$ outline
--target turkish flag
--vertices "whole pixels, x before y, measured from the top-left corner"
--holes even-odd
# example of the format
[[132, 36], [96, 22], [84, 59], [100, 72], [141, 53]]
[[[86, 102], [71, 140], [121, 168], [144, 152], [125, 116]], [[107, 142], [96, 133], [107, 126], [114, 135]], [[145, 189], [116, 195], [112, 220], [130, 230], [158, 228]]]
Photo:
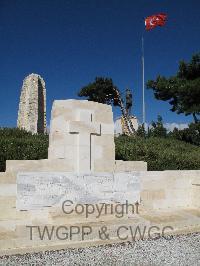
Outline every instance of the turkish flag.
[[167, 16], [166, 14], [162, 13], [154, 15], [153, 15], [146, 18], [145, 21], [145, 25], [146, 29], [145, 27], [146, 30], [150, 30], [156, 27], [157, 26], [161, 26], [165, 25], [166, 20]]

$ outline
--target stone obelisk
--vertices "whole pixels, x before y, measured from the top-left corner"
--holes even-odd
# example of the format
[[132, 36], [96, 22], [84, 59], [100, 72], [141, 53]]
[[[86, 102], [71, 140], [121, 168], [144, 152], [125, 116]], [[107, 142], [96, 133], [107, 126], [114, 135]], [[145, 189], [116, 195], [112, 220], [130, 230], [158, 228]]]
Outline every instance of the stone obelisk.
[[22, 88], [21, 93], [18, 114], [17, 127], [33, 133], [45, 133], [46, 131], [46, 94], [45, 83], [43, 79], [40, 75], [36, 74], [30, 74], [24, 79]]

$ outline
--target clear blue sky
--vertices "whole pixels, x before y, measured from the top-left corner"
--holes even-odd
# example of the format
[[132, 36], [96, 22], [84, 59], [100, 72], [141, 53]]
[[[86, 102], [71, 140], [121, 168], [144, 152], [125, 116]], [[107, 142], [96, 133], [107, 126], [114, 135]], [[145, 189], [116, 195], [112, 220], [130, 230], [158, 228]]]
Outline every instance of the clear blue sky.
[[[164, 0], [160, 1], [142, 0], [34, 0], [0, 0], [0, 126], [16, 126], [18, 106], [22, 82], [25, 76], [31, 73], [38, 73], [43, 77], [46, 83], [47, 95], [47, 116], [49, 122], [52, 103], [54, 99], [60, 99], [77, 98], [77, 91], [98, 76], [109, 76], [120, 89], [124, 90], [128, 85], [134, 92], [134, 113], [141, 121], [142, 115], [142, 99], [141, 38], [144, 34], [145, 46], [145, 80], [153, 79], [159, 74], [168, 76], [175, 74], [180, 59], [189, 60], [192, 54], [199, 51], [200, 37], [200, 0]], [[162, 115], [165, 122], [185, 123], [191, 121], [193, 118], [174, 114], [169, 109], [169, 104], [155, 100], [152, 92], [146, 90], [147, 118], [148, 123], [156, 119], [158, 114]], [[159, 27], [149, 32], [144, 32], [144, 18], [155, 13], [164, 12], [168, 14], [168, 21], [165, 27]], [[116, 118], [121, 112], [117, 108], [114, 112]]]

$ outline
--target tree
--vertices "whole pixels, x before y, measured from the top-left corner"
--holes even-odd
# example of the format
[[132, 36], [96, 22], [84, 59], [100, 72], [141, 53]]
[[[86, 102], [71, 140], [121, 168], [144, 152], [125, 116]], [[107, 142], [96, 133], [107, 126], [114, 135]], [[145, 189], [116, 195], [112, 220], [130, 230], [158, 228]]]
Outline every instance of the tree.
[[157, 122], [155, 122], [153, 121], [151, 125], [152, 125], [152, 126], [149, 131], [149, 136], [152, 137], [150, 136], [155, 137], [167, 137], [167, 130], [164, 126], [163, 124], [163, 120], [161, 116], [158, 116]]
[[194, 54], [189, 64], [182, 60], [179, 64], [179, 70], [176, 75], [169, 78], [164, 77], [159, 75], [155, 80], [149, 80], [147, 83], [147, 88], [153, 90], [155, 98], [159, 100], [168, 101], [172, 107], [171, 111], [175, 112], [178, 114], [183, 113], [186, 115], [193, 115], [194, 121], [196, 124], [200, 121], [198, 117], [200, 114], [200, 53], [195, 55]]
[[118, 98], [116, 94], [117, 87], [113, 84], [112, 78], [96, 77], [94, 82], [90, 83], [86, 86], [82, 87], [79, 93], [78, 94], [79, 97], [87, 97], [88, 100], [97, 102], [107, 104], [119, 105], [118, 100]]
[[145, 129], [144, 124], [140, 125], [139, 126], [136, 133], [138, 134], [136, 135], [144, 138], [147, 136]]
[[105, 104], [112, 104], [115, 106], [119, 106], [121, 110], [124, 123], [125, 130], [127, 135], [135, 135], [135, 130], [132, 124], [132, 122], [126, 111], [124, 107], [123, 100], [121, 96], [121, 94], [119, 90], [113, 83], [112, 79], [110, 78], [96, 77], [94, 82], [90, 83], [86, 86], [82, 88], [78, 94], [79, 97], [87, 97], [88, 101], [93, 101]]
[[187, 142], [194, 145], [200, 146], [200, 123], [192, 123], [187, 126], [189, 127], [181, 130], [180, 130], [176, 128], [171, 132], [169, 133], [169, 137], [175, 138], [182, 141]]

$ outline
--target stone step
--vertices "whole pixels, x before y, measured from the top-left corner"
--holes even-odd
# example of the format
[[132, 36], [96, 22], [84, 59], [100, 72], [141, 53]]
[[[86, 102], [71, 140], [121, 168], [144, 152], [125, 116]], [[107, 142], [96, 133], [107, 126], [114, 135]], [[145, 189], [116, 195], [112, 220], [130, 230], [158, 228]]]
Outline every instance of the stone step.
[[16, 204], [16, 197], [14, 196], [0, 196], [0, 209], [2, 209], [2, 212], [5, 208], [6, 205], [6, 208], [15, 208]]
[[0, 184], [15, 184], [16, 182], [16, 177], [13, 173], [9, 172], [0, 172]]
[[100, 204], [102, 203], [92, 205], [81, 204], [68, 206], [63, 208], [60, 206], [52, 207], [48, 209], [49, 214], [49, 218], [53, 219], [57, 217], [66, 217], [69, 219], [74, 219], [75, 216], [78, 219], [101, 219], [101, 218], [105, 219], [108, 217], [117, 218], [133, 216], [137, 215], [138, 212], [143, 210], [143, 205], [129, 204], [127, 208], [125, 204], [120, 204], [112, 202], [112, 203], [104, 205]]
[[26, 219], [30, 217], [30, 214], [29, 213], [24, 211], [20, 211], [20, 212], [15, 209], [17, 208], [13, 207], [14, 208], [10, 207], [11, 208], [7, 207], [9, 208], [4, 208], [4, 210], [2, 211], [0, 211], [0, 221], [11, 220], [13, 220], [13, 222], [16, 220], [21, 220]]
[[[81, 248], [91, 246], [110, 244], [137, 240], [142, 238], [138, 233], [134, 239], [132, 236], [130, 231], [129, 234], [125, 233], [120, 235], [120, 237], [125, 239], [120, 239], [114, 235], [107, 239], [100, 239], [98, 234], [91, 239], [85, 239], [84, 241], [76, 240], [71, 241], [61, 240], [55, 240], [51, 241], [47, 240], [37, 240], [27, 241], [27, 239], [23, 238], [0, 240], [0, 255], [19, 254], [30, 253], [48, 250], [56, 250], [70, 248]], [[191, 226], [184, 229], [182, 228], [178, 228], [173, 231], [173, 235], [191, 233], [196, 232], [200, 232], [200, 224], [198, 227], [194, 226]], [[165, 237], [172, 235], [172, 230], [167, 230], [169, 231], [165, 231]], [[148, 233], [145, 233], [143, 239], [148, 238]]]
[[52, 209], [49, 210], [49, 218], [53, 223], [53, 221], [66, 220], [71, 222], [75, 222], [78, 220], [80, 220], [84, 222], [99, 221], [103, 221], [101, 220], [107, 221], [115, 219], [119, 219], [124, 220], [130, 218], [134, 218], [138, 216], [137, 211], [136, 211], [132, 213], [131, 210], [126, 211], [126, 210], [123, 211], [118, 209], [118, 212], [113, 211], [112, 214], [109, 209], [106, 214], [103, 210], [100, 214], [96, 209], [93, 214], [91, 212], [87, 214], [87, 212], [85, 211], [81, 214], [78, 213], [74, 211], [73, 212], [69, 214], [65, 213], [60, 209], [62, 208], [57, 208], [56, 210]]
[[[188, 226], [199, 226], [200, 217], [198, 217], [198, 213], [193, 210], [189, 211], [182, 211], [182, 213], [179, 211], [178, 215], [174, 214], [168, 214], [163, 213], [162, 216], [145, 214], [134, 217], [127, 219], [119, 219], [101, 220], [95, 220], [91, 221], [85, 220], [86, 221], [80, 220], [71, 220], [63, 219], [63, 217], [60, 217], [60, 220], [55, 220], [46, 222], [41, 219], [37, 221], [36, 220], [30, 224], [27, 218], [26, 222], [16, 225], [16, 227], [9, 227], [13, 229], [9, 231], [15, 231], [17, 236], [22, 237], [26, 232], [27, 226], [30, 225], [39, 226], [41, 229], [45, 226], [52, 227], [72, 226], [81, 227], [86, 226], [90, 226], [96, 228], [104, 226], [115, 227], [126, 226], [127, 224], [135, 226], [140, 225], [140, 226], [144, 224], [147, 226], [172, 226], [173, 228], [177, 228], [181, 227], [184, 228]], [[0, 224], [1, 228], [3, 228], [3, 224]], [[12, 224], [12, 222], [9, 223]]]
[[[35, 221], [32, 219], [30, 224], [30, 219], [16, 220], [17, 224], [13, 227], [14, 221], [0, 221], [0, 244], [1, 254], [8, 254], [23, 253], [27, 251], [34, 251], [55, 249], [59, 249], [69, 247], [82, 247], [86, 245], [105, 244], [116, 242], [130, 241], [136, 232], [136, 237], [142, 238], [141, 237], [144, 231], [144, 237], [154, 237], [153, 233], [162, 233], [163, 229], [165, 234], [171, 234], [197, 232], [200, 232], [200, 211], [197, 209], [185, 209], [172, 212], [160, 212], [144, 213], [137, 216], [126, 219], [119, 219], [119, 218], [104, 220], [82, 221], [81, 219], [76, 221], [68, 220], [63, 217], [54, 218], [54, 220], [45, 222], [42, 217]], [[39, 232], [40, 231], [41, 235], [46, 225], [45, 232], [48, 228], [50, 234], [52, 229], [52, 239], [49, 240], [46, 233], [43, 240], [40, 239]], [[107, 230], [106, 233], [109, 233], [109, 239], [105, 239], [105, 234], [100, 234], [106, 225]], [[27, 226], [38, 226], [33, 228], [32, 235], [32, 239], [31, 241], [30, 230]], [[85, 234], [90, 231], [90, 234]], [[19, 222], [25, 222], [23, 224]], [[103, 241], [101, 238], [102, 235]]]
[[[84, 236], [84, 241], [91, 241], [98, 240], [99, 236], [98, 232], [101, 228], [105, 226], [108, 228], [110, 236], [112, 238], [116, 236], [117, 229], [121, 226], [130, 226], [134, 227], [139, 226], [146, 226], [139, 219], [132, 221], [128, 220], [124, 221], [118, 221], [114, 220], [109, 223], [105, 222], [81, 223], [71, 224], [67, 223], [59, 224], [44, 224], [18, 225], [14, 228], [9, 230], [4, 229], [4, 231], [1, 230], [0, 237], [0, 247], [5, 249], [6, 248], [13, 248], [13, 244], [15, 247], [32, 246], [40, 244], [45, 245], [57, 244], [64, 241], [66, 242], [83, 241], [83, 234]], [[53, 232], [51, 241], [49, 240], [47, 234], [47, 229], [49, 232]], [[41, 241], [41, 237], [44, 231], [45, 229], [45, 237]], [[36, 226], [32, 230], [30, 234], [30, 226]], [[62, 239], [67, 236], [65, 235], [68, 234], [67, 239]], [[70, 238], [70, 231], [72, 235]], [[87, 235], [87, 232], [91, 233]], [[10, 245], [10, 241], [13, 243]], [[77, 235], [77, 230], [79, 232]]]

